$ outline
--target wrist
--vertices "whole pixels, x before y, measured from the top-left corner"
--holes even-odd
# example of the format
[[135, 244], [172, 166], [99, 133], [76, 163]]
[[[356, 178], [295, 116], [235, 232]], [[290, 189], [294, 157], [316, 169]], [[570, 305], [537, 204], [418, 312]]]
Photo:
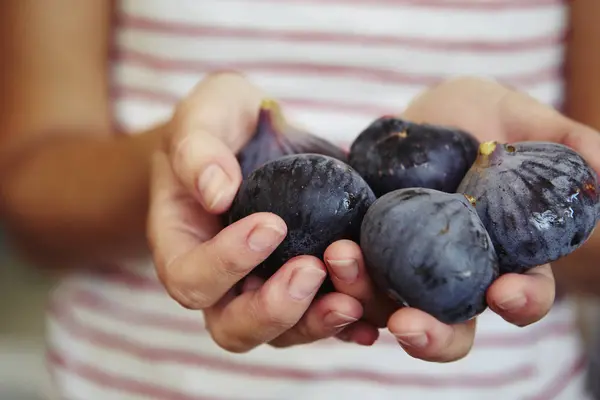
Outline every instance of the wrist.
[[[164, 123], [146, 130], [128, 134], [124, 133], [116, 137], [114, 141], [120, 142], [123, 147], [125, 152], [130, 155], [128, 156], [145, 163], [149, 163], [153, 154], [155, 151], [164, 149], [166, 141], [166, 133], [168, 129], [168, 123]], [[115, 145], [119, 146], [119, 144], [115, 142]]]

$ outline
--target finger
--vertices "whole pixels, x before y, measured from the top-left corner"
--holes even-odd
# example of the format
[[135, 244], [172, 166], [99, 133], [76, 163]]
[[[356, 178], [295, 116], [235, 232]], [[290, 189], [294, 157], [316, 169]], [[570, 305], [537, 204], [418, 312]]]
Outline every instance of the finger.
[[239, 279], [264, 259], [280, 242], [285, 235], [286, 225], [280, 218], [271, 214], [257, 214], [231, 226], [219, 233], [221, 227], [216, 218], [202, 212], [186, 190], [179, 183], [164, 152], [157, 152], [154, 156], [152, 162], [149, 216], [147, 226], [147, 238], [159, 278], [173, 298], [187, 308], [200, 309], [211, 305]]
[[217, 214], [225, 212], [230, 206], [237, 192], [242, 180], [241, 168], [232, 150], [218, 137], [207, 131], [194, 131], [185, 136], [177, 143], [177, 147], [172, 152], [171, 157], [173, 168], [178, 178], [187, 189], [201, 203], [205, 210]]
[[360, 320], [344, 328], [341, 332], [336, 335], [336, 338], [345, 342], [354, 343], [365, 346], [371, 346], [379, 339], [379, 331], [373, 324]]
[[355, 299], [341, 293], [329, 293], [314, 301], [298, 323], [292, 328], [270, 342], [270, 344], [276, 347], [287, 347], [300, 344], [310, 343], [333, 336], [362, 317], [363, 309], [362, 305]]
[[[498, 104], [503, 99], [510, 89], [492, 80], [478, 77], [455, 77], [444, 81], [423, 92], [414, 98], [402, 112], [402, 117], [416, 122], [420, 122], [457, 127], [473, 133], [482, 141], [492, 140], [505, 137], [505, 134], [501, 128], [498, 116]], [[478, 112], [472, 112], [475, 107]]]
[[390, 331], [407, 353], [413, 357], [427, 361], [438, 362], [449, 362], [458, 360], [466, 356], [472, 347], [474, 339], [476, 320], [473, 319], [461, 324], [451, 325], [444, 324], [432, 316], [414, 308], [402, 308], [391, 316], [388, 325]]
[[150, 199], [147, 226], [147, 240], [158, 267], [170, 264], [173, 260], [184, 254], [216, 234], [221, 228], [216, 219], [202, 212], [193, 199], [179, 183], [173, 172], [167, 156], [164, 152], [158, 151], [153, 155], [151, 167]]
[[557, 142], [570, 147], [581, 154], [596, 171], [600, 173], [600, 160], [597, 156], [600, 152], [600, 134], [595, 130], [583, 124], [577, 122], [565, 116], [555, 109], [542, 103], [528, 94], [516, 91], [508, 91], [499, 104], [499, 112], [503, 130], [510, 141], [531, 141], [535, 140]]
[[175, 173], [188, 190], [199, 200], [207, 211], [215, 213], [222, 213], [228, 208], [241, 182], [241, 171], [235, 155], [251, 136], [255, 128], [261, 100], [263, 96], [261, 91], [240, 75], [232, 73], [220, 73], [211, 75], [202, 81], [184, 101], [178, 106], [169, 128], [172, 136], [169, 151]]
[[[341, 340], [368, 346], [372, 345], [379, 337], [379, 330], [371, 324], [365, 321], [358, 321], [362, 316], [362, 305], [354, 298], [338, 293], [330, 293], [313, 302], [297, 325], [269, 343], [276, 347], [286, 347], [299, 344], [308, 343], [333, 336]], [[262, 279], [254, 276], [248, 276], [244, 281], [242, 292], [257, 290], [265, 283]]]
[[487, 298], [490, 308], [506, 320], [518, 326], [525, 326], [536, 322], [543, 318], [551, 309], [555, 296], [555, 283], [551, 267], [547, 264], [533, 269], [524, 274], [505, 274], [499, 277], [488, 289]]
[[[456, 126], [474, 133], [484, 141], [505, 138], [509, 141], [549, 141], [561, 143], [570, 147], [577, 151], [600, 173], [600, 159], [596, 156], [600, 151], [600, 133], [565, 116], [555, 109], [539, 101], [527, 93], [517, 91], [490, 79], [470, 77], [456, 77], [443, 82], [413, 99], [403, 113], [403, 117], [419, 122]], [[477, 113], [472, 112], [473, 106], [477, 107]]]
[[217, 303], [214, 307], [205, 310], [207, 327], [216, 343], [221, 347], [229, 351], [237, 353], [248, 351], [261, 344], [269, 342], [276, 338], [297, 324], [308, 309], [326, 275], [325, 265], [318, 259], [311, 256], [300, 256], [292, 259], [283, 266], [257, 290], [244, 293], [230, 301]]
[[334, 243], [327, 248], [324, 254], [324, 258], [333, 283], [337, 291], [353, 297], [360, 301], [365, 307], [365, 314], [368, 320], [381, 327], [386, 325], [388, 317], [396, 308], [391, 301], [377, 292], [367, 271], [365, 265], [361, 250], [358, 244], [349, 240], [341, 240]]
[[211, 239], [174, 258], [169, 256], [172, 249], [168, 247], [169, 241], [173, 241], [177, 238], [162, 237], [169, 234], [157, 229], [158, 242], [166, 245], [157, 247], [154, 252], [159, 277], [172, 297], [185, 307], [192, 309], [201, 309], [212, 306], [222, 296], [266, 258], [281, 242], [286, 234], [286, 226], [284, 221], [276, 215], [268, 213], [255, 213], [225, 228]]
[[187, 118], [176, 119], [178, 123], [175, 127], [179, 133], [185, 136], [187, 132], [206, 131], [215, 134], [235, 153], [242, 148], [249, 139], [256, 126], [261, 102], [267, 95], [243, 75], [235, 72], [217, 72], [209, 75], [197, 84], [193, 90], [192, 94], [179, 103], [175, 112], [176, 116], [182, 115]]

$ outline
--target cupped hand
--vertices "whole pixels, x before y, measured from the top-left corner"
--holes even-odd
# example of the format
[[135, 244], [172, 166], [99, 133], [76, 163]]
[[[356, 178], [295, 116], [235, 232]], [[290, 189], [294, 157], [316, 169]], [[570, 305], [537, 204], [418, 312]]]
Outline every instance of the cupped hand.
[[[533, 141], [549, 141], [564, 144], [579, 152], [596, 170], [600, 172], [600, 135], [594, 130], [568, 118], [552, 108], [540, 103], [528, 95], [512, 90], [496, 82], [473, 78], [457, 78], [443, 83], [421, 94], [407, 107], [402, 116], [410, 121], [453, 126], [469, 131], [481, 141], [496, 140], [502, 142]], [[444, 324], [429, 315], [414, 308], [403, 308], [396, 311], [389, 301], [376, 294], [366, 272], [360, 249], [356, 244], [349, 242], [338, 242], [330, 247], [325, 255], [325, 260], [337, 290], [358, 299], [364, 307], [366, 319], [379, 326], [384, 322], [405, 350], [414, 357], [429, 361], [444, 362], [455, 361], [467, 355], [472, 347], [475, 335], [476, 319], [461, 324], [451, 325]], [[532, 269], [524, 274], [504, 274], [488, 288], [487, 299], [490, 308], [508, 322], [522, 327], [537, 322], [549, 312], [555, 297], [555, 281], [550, 265], [544, 265]], [[340, 336], [345, 340], [352, 340], [352, 326]]]
[[362, 303], [349, 295], [334, 292], [315, 299], [316, 292], [325, 279], [327, 270], [322, 261], [312, 256], [299, 256], [289, 261], [265, 283], [249, 274], [276, 248], [286, 235], [286, 225], [282, 219], [271, 213], [255, 213], [223, 229], [218, 216], [229, 208], [242, 180], [241, 170], [235, 155], [250, 138], [254, 130], [263, 93], [241, 76], [233, 73], [219, 73], [207, 77], [177, 107], [165, 132], [163, 150], [156, 153], [152, 162], [150, 206], [148, 221], [148, 238], [158, 276], [169, 294], [185, 308], [203, 311], [207, 328], [217, 344], [228, 351], [244, 352], [264, 343], [276, 346], [287, 346], [314, 341], [340, 333], [346, 326], [363, 316]]

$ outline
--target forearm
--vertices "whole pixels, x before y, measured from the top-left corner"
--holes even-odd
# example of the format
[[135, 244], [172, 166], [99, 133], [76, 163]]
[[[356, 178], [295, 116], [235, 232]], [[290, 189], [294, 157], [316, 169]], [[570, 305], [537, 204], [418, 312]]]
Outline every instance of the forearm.
[[160, 142], [162, 126], [150, 131], [128, 137], [99, 137], [56, 138], [20, 153], [4, 166], [0, 188], [4, 218], [16, 246], [25, 255], [37, 263], [61, 268], [99, 262], [111, 262], [124, 257], [134, 257], [145, 253], [145, 221], [148, 204], [149, 163], [151, 154]]
[[[571, 10], [570, 19], [571, 31], [567, 43], [566, 65], [567, 64], [565, 113], [573, 119], [595, 128], [600, 131], [600, 115], [598, 111], [600, 104], [600, 53], [596, 50], [600, 45], [600, 27], [597, 22], [600, 15], [600, 3], [596, 0], [583, 0], [571, 3]], [[554, 268], [559, 283], [568, 289], [600, 295], [600, 230], [597, 229], [594, 235], [587, 241], [585, 245], [569, 256], [555, 263]]]

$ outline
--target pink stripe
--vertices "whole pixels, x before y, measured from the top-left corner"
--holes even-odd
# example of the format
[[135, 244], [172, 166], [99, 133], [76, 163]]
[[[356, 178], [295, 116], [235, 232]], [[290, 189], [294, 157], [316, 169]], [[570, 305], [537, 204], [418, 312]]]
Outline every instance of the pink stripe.
[[105, 297], [86, 290], [77, 290], [69, 294], [68, 303], [88, 310], [97, 312], [102, 315], [123, 322], [129, 322], [138, 326], [143, 326], [157, 328], [175, 332], [184, 332], [187, 334], [206, 334], [208, 333], [200, 320], [192, 320], [154, 312], [148, 312], [138, 309], [128, 308], [125, 304], [112, 301]]
[[[378, 106], [377, 104], [371, 104], [349, 103], [337, 101], [325, 101], [319, 100], [284, 97], [285, 98], [278, 98], [282, 105], [301, 109], [320, 111], [334, 112], [338, 113], [343, 112], [350, 112], [367, 117], [371, 117], [388, 114], [398, 114], [401, 110], [392, 110], [391, 107]], [[112, 90], [113, 99], [137, 99], [145, 101], [149, 101], [168, 106], [172, 106], [182, 98], [168, 92], [129, 86], [119, 85]]]
[[583, 372], [584, 372], [586, 364], [586, 357], [582, 355], [571, 364], [566, 370], [562, 370], [557, 376], [557, 377], [550, 382], [548, 386], [544, 387], [540, 393], [525, 400], [554, 400], [567, 388], [569, 384]]
[[[338, 77], [343, 76], [356, 79], [389, 84], [410, 85], [434, 85], [450, 77], [439, 75], [421, 75], [414, 73], [407, 73], [394, 70], [371, 68], [366, 67], [304, 63], [268, 62], [224, 62], [220, 63], [201, 60], [168, 58], [129, 49], [121, 48], [114, 56], [114, 60], [128, 64], [137, 65], [155, 70], [196, 74], [218, 70], [235, 70], [247, 73], [266, 73], [297, 76], [303, 76]], [[527, 86], [556, 81], [561, 75], [563, 66], [553, 66], [532, 72], [507, 76], [495, 76], [498, 80], [513, 86]]]
[[364, 35], [352, 33], [336, 33], [312, 31], [291, 31], [219, 26], [198, 25], [176, 21], [163, 21], [155, 19], [123, 14], [120, 18], [119, 24], [122, 28], [189, 37], [195, 37], [199, 39], [209, 37], [242, 40], [263, 40], [301, 42], [323, 42], [337, 44], [343, 43], [376, 46], [402, 46], [410, 48], [436, 50], [453, 51], [490, 52], [505, 52], [528, 51], [561, 45], [564, 40], [564, 33], [540, 37], [521, 39], [510, 41], [484, 41], [469, 39], [461, 40], [435, 39], [381, 35]]
[[152, 279], [137, 273], [127, 268], [124, 268], [117, 265], [107, 265], [88, 270], [87, 274], [92, 277], [124, 286], [137, 290], [168, 294], [167, 292], [158, 279]]
[[54, 350], [47, 351], [47, 360], [51, 367], [59, 368], [63, 371], [93, 383], [104, 389], [110, 388], [115, 391], [119, 391], [148, 397], [153, 399], [176, 400], [225, 400], [225, 397], [220, 397], [200, 395], [192, 395], [181, 392], [174, 391], [148, 382], [142, 382], [121, 376], [114, 375], [88, 364], [73, 360], [67, 360]]
[[[127, 307], [125, 304], [114, 302], [103, 296], [87, 290], [78, 289], [69, 294], [68, 303], [119, 321], [131, 323], [138, 325], [151, 327], [179, 333], [183, 332], [196, 335], [209, 335], [201, 322], [156, 312], [151, 312]], [[539, 328], [531, 330], [526, 334], [510, 335], [512, 334], [478, 335], [475, 344], [475, 348], [516, 348], [531, 345], [547, 339], [567, 336], [577, 331], [575, 325], [562, 322], [553, 322], [546, 324], [541, 324]], [[390, 335], [380, 336], [378, 344], [398, 347], [397, 341]], [[333, 339], [314, 343], [328, 346], [338, 344]]]
[[[569, 2], [566, 0], [502, 0], [494, 1], [460, 0], [369, 0], [368, 5], [373, 7], [373, 5], [391, 7], [395, 6], [404, 7], [429, 8], [434, 8], [450, 10], [475, 10], [488, 11], [509, 10], [526, 9], [560, 5]], [[365, 6], [365, 0], [257, 0], [259, 1], [282, 4], [282, 2], [289, 3], [301, 3], [310, 4], [314, 3], [323, 4], [335, 4], [357, 6]]]
[[[109, 333], [80, 323], [72, 316], [57, 307], [50, 307], [50, 314], [73, 336], [94, 346], [118, 351], [146, 362], [165, 362], [223, 371], [227, 373], [255, 377], [262, 379], [284, 379], [298, 381], [361, 381], [389, 386], [423, 387], [434, 388], [460, 387], [470, 389], [509, 386], [532, 378], [536, 375], [535, 367], [529, 363], [510, 370], [486, 374], [463, 374], [451, 377], [445, 376], [430, 376], [418, 374], [395, 374], [353, 369], [341, 369], [333, 371], [313, 371], [294, 367], [274, 366], [237, 362], [234, 357], [217, 357], [190, 350], [186, 351], [174, 349], [145, 346], [128, 340], [118, 335]], [[239, 356], [237, 360], [243, 360]]]

